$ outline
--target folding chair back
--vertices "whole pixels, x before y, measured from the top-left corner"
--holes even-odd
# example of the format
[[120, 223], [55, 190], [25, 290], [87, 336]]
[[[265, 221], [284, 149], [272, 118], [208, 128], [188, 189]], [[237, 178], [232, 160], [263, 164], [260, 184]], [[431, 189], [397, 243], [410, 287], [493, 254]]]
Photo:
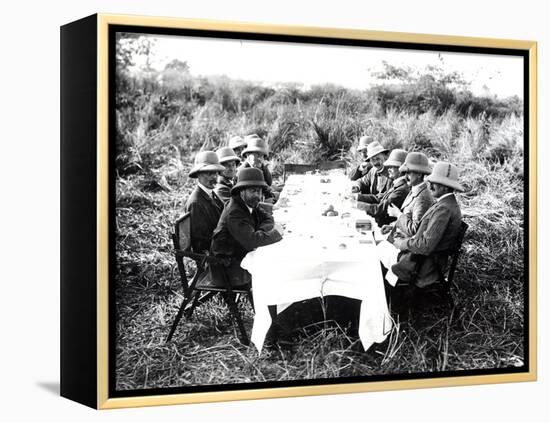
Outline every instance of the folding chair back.
[[[223, 294], [232, 316], [239, 329], [241, 342], [247, 346], [249, 340], [235, 302], [235, 293], [245, 293], [250, 294], [249, 290], [233, 290], [225, 272], [223, 260], [207, 254], [199, 254], [191, 251], [191, 213], [187, 213], [176, 222], [172, 236], [176, 261], [184, 293], [185, 294], [166, 341], [170, 341], [184, 313], [189, 319], [199, 302], [205, 301], [216, 294]], [[196, 271], [190, 282], [187, 277], [186, 267], [184, 261], [184, 257], [192, 259], [196, 265]], [[220, 281], [219, 286], [198, 286], [198, 282], [213, 278]], [[208, 267], [212, 267], [215, 271], [211, 272]], [[201, 297], [201, 293], [207, 294]]]
[[187, 213], [177, 221], [175, 225], [173, 236], [174, 243], [174, 247], [178, 250], [185, 251], [189, 251], [191, 244], [191, 224], [190, 213]]
[[[190, 297], [193, 290], [197, 282], [207, 270], [207, 266], [208, 257], [204, 254], [195, 253], [191, 251], [191, 220], [190, 213], [186, 213], [176, 222], [172, 236], [175, 252], [175, 257], [185, 297]], [[187, 277], [186, 267], [184, 261], [185, 257], [192, 259], [196, 265], [196, 271], [190, 283]]]

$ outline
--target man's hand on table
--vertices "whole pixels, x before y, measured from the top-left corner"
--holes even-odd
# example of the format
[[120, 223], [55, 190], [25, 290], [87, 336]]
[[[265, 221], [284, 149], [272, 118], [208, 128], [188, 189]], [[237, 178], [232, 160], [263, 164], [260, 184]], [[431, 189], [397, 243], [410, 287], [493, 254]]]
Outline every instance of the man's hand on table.
[[381, 229], [381, 233], [384, 235], [390, 232], [393, 228], [393, 226], [391, 225], [385, 224], [387, 225], [383, 225]]
[[408, 238], [407, 238], [396, 236], [394, 239], [393, 243], [396, 248], [402, 251], [404, 251], [408, 249], [407, 241], [408, 243]]
[[359, 186], [355, 185], [352, 185], [351, 190], [352, 193], [359, 193], [360, 189], [359, 190]]

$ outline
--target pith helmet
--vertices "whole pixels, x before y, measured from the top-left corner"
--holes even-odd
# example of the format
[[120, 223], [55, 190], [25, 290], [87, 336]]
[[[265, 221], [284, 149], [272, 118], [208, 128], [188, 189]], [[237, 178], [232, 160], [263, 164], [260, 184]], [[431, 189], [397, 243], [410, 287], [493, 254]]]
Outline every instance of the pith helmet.
[[388, 159], [384, 162], [384, 166], [389, 167], [389, 166], [398, 167], [402, 166], [406, 159], [407, 155], [407, 151], [400, 149], [395, 149], [391, 151], [391, 152]]
[[189, 173], [189, 177], [196, 178], [199, 172], [211, 171], [215, 171], [222, 172], [225, 168], [221, 165], [219, 163], [218, 157], [215, 152], [211, 151], [201, 151], [196, 154], [193, 166]]
[[371, 159], [377, 155], [383, 153], [388, 152], [389, 150], [383, 147], [380, 143], [375, 141], [376, 142], [371, 142], [367, 147], [367, 160]]
[[429, 182], [437, 183], [454, 189], [458, 191], [463, 192], [464, 190], [462, 186], [458, 181], [458, 174], [459, 176], [458, 168], [454, 165], [450, 163], [446, 162], [437, 162], [434, 166], [432, 173], [426, 178]]
[[226, 162], [233, 161], [240, 162], [240, 158], [236, 156], [235, 152], [234, 151], [231, 147], [220, 147], [216, 152], [217, 155], [219, 160], [219, 163], [222, 164]]
[[431, 171], [428, 158], [425, 154], [418, 152], [411, 152], [407, 154], [404, 164], [399, 168], [399, 172], [404, 172], [411, 171], [420, 173], [428, 175]]
[[244, 157], [247, 153], [256, 152], [262, 153], [266, 156], [270, 153], [266, 141], [265, 141], [255, 134], [244, 137], [247, 143], [247, 147], [241, 152]]
[[359, 140], [359, 144], [357, 150], [359, 152], [360, 152], [367, 149], [368, 145], [373, 142], [373, 138], [369, 136], [362, 136]]
[[228, 146], [233, 149], [237, 148], [246, 147], [246, 141], [240, 136], [233, 136], [229, 141]]
[[242, 189], [250, 187], [268, 187], [264, 179], [263, 172], [259, 169], [252, 167], [249, 168], [241, 168], [237, 175], [237, 182], [235, 186], [231, 189], [231, 194], [234, 194], [238, 192]]

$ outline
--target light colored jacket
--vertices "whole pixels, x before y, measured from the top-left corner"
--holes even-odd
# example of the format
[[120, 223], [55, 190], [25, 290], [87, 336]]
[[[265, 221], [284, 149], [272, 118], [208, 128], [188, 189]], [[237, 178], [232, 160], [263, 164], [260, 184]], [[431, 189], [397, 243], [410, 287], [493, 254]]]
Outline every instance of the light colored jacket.
[[356, 186], [358, 187], [361, 194], [370, 194], [379, 196], [388, 190], [392, 186], [393, 180], [389, 177], [386, 166], [380, 172], [376, 167], [372, 167], [367, 174], [355, 182]]
[[398, 177], [393, 183], [392, 187], [382, 195], [378, 203], [369, 205], [366, 211], [369, 215], [373, 216], [379, 226], [392, 222], [395, 218], [388, 216], [387, 211], [390, 204], [393, 204], [397, 207], [401, 207], [404, 200], [409, 192], [409, 186], [406, 181], [405, 177]]
[[433, 205], [434, 201], [433, 197], [425, 182], [422, 183], [411, 189], [404, 201], [401, 208], [403, 213], [397, 220], [394, 227], [401, 232], [406, 237], [410, 237], [416, 233], [420, 224], [422, 218], [428, 209]]
[[460, 232], [462, 218], [461, 211], [454, 194], [451, 194], [434, 203], [432, 207], [427, 211], [421, 221], [416, 234], [411, 237], [407, 240], [407, 249], [412, 253], [427, 256], [420, 268], [417, 278], [417, 286], [423, 287], [439, 281], [440, 277], [440, 272], [444, 272], [447, 266], [448, 258], [448, 250], [455, 245], [458, 236]]

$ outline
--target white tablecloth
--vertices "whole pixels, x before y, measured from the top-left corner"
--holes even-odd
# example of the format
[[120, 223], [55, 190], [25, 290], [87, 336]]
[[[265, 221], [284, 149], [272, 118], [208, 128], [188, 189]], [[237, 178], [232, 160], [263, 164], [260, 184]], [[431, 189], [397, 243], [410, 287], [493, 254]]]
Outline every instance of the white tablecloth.
[[[243, 259], [241, 266], [252, 274], [252, 285], [255, 308], [255, 316], [251, 339], [260, 353], [271, 322], [268, 305], [278, 305], [279, 312], [290, 303], [326, 295], [339, 295], [361, 300], [359, 335], [365, 351], [374, 343], [384, 341], [392, 326], [387, 307], [380, 264], [372, 232], [360, 233], [355, 229], [355, 220], [368, 218], [365, 213], [351, 207], [351, 202], [344, 199], [344, 194], [349, 192], [349, 180], [342, 174], [333, 171], [327, 175], [291, 175], [286, 183], [274, 212], [275, 221], [284, 224], [286, 229], [283, 240], [278, 243], [252, 251]], [[338, 216], [322, 216], [322, 211], [332, 204], [338, 212]], [[331, 182], [321, 183], [320, 178], [329, 178]], [[373, 230], [379, 231], [373, 220]]]

